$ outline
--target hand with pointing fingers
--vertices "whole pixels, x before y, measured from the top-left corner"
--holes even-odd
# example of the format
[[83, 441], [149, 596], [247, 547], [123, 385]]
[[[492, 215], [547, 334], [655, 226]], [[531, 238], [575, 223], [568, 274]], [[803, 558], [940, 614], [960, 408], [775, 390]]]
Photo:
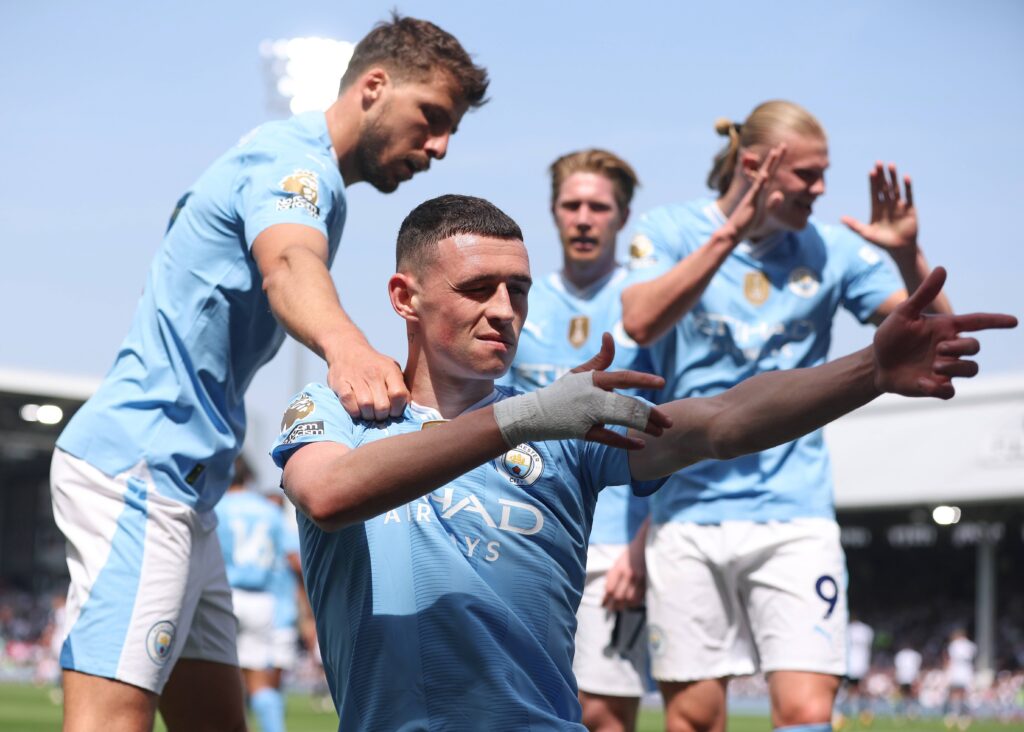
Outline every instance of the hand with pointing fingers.
[[923, 396], [949, 399], [956, 393], [951, 378], [974, 376], [978, 371], [978, 364], [963, 357], [978, 354], [980, 347], [976, 338], [960, 336], [963, 331], [1013, 328], [1017, 327], [1017, 317], [1005, 314], [976, 313], [968, 314], [924, 314], [925, 310], [940, 293], [946, 278], [946, 270], [937, 266], [911, 296], [900, 305], [880, 325], [874, 337], [876, 386], [882, 391], [915, 397]]

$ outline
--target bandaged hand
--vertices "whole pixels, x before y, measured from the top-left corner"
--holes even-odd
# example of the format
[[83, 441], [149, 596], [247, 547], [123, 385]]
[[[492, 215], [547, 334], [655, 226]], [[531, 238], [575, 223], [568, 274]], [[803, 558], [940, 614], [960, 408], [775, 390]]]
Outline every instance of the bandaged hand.
[[649, 431], [650, 406], [643, 401], [612, 392], [595, 385], [595, 374], [599, 372], [568, 373], [550, 385], [539, 390], [500, 401], [494, 407], [494, 415], [504, 440], [510, 448], [524, 442], [580, 438], [585, 438], [594, 426], [608, 424], [623, 425], [641, 431]]

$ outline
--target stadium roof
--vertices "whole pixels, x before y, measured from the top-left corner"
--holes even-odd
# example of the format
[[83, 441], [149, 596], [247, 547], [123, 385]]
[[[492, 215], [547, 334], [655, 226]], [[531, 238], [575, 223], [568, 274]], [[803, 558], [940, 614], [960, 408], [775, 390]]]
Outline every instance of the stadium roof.
[[875, 508], [905, 505], [959, 503], [987, 501], [1024, 500], [1024, 372], [957, 382], [957, 395], [953, 400], [909, 399], [887, 395], [830, 425], [826, 430], [836, 484], [836, 502], [838, 509]]
[[48, 461], [57, 437], [69, 418], [98, 387], [100, 379], [72, 375], [20, 370], [0, 369], [0, 466], [31, 461]]
[[81, 400], [88, 399], [99, 385], [102, 379], [81, 376], [34, 371], [5, 369], [0, 368], [0, 392]]

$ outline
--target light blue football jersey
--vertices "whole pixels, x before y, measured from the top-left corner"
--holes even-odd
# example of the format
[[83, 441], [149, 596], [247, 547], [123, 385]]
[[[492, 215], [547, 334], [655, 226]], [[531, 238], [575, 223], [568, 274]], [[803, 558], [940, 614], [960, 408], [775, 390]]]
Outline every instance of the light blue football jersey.
[[274, 566], [282, 550], [284, 529], [281, 509], [273, 502], [251, 490], [227, 491], [215, 509], [218, 521], [217, 532], [225, 562], [229, 586], [233, 588], [256, 592], [270, 592]]
[[[652, 398], [658, 403], [686, 397], [715, 395], [760, 372], [816, 366], [827, 359], [834, 316], [841, 305], [864, 323], [888, 297], [904, 286], [879, 249], [841, 227], [822, 225], [812, 220], [802, 231], [777, 234], [754, 245], [742, 242], [722, 265], [697, 303], [651, 350], [652, 362], [668, 382], [662, 393]], [[730, 520], [770, 521], [809, 517], [834, 518], [832, 477], [821, 430], [772, 449], [728, 461], [706, 461], [676, 473], [651, 501], [652, 520], [660, 523], [672, 520], [710, 524]], [[641, 217], [631, 245], [631, 266], [636, 276], [654, 276], [666, 271], [705, 243], [726, 220], [714, 200], [704, 199], [687, 204], [661, 207]]]
[[[648, 372], [653, 371], [647, 352], [627, 335], [622, 324], [621, 292], [629, 282], [629, 272], [623, 267], [617, 267], [608, 276], [581, 291], [556, 271], [535, 283], [529, 294], [529, 314], [521, 333], [515, 358], [508, 374], [498, 382], [527, 392], [544, 387], [600, 351], [602, 333], [606, 331], [613, 335], [616, 351], [611, 370], [629, 369]], [[590, 544], [626, 544], [632, 539], [648, 513], [648, 498], [636, 496], [628, 485], [608, 487], [601, 492], [594, 515]]]
[[56, 445], [113, 477], [144, 460], [158, 492], [202, 511], [212, 508], [225, 490], [245, 432], [244, 394], [255, 372], [276, 353], [286, 334], [271, 312], [250, 247], [258, 235], [270, 225], [288, 223], [310, 226], [327, 237], [329, 262], [337, 252], [346, 215], [344, 188], [323, 114], [316, 112], [261, 126], [213, 164], [181, 198], [154, 261], [129, 332], [105, 381], [68, 424]]
[[[598, 491], [605, 484], [622, 484], [630, 480], [627, 452], [581, 441], [524, 443], [415, 501], [358, 524], [327, 534], [301, 513], [299, 518], [304, 578], [315, 618], [326, 673], [343, 730], [583, 730], [572, 664], [577, 609], [584, 585], [587, 539]], [[383, 438], [413, 432], [441, 419], [436, 411], [411, 404], [400, 419], [382, 423], [353, 422], [328, 387], [314, 384], [307, 387], [290, 405], [271, 455], [282, 467], [295, 449], [312, 442], [331, 441], [355, 448]], [[517, 393], [500, 386], [471, 410]]]
[[288, 560], [289, 555], [300, 551], [297, 523], [289, 516], [282, 516], [283, 526], [282, 545], [274, 566], [270, 584], [270, 591], [274, 596], [274, 614], [273, 625], [275, 629], [295, 627], [298, 619], [298, 608], [296, 596], [297, 583], [294, 571]]

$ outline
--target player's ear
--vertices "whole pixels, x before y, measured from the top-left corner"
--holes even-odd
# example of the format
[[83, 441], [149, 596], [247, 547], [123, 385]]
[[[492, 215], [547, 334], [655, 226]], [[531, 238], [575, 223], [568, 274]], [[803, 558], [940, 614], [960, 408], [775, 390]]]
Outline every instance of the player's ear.
[[364, 111], [369, 108], [379, 100], [387, 87], [391, 84], [391, 79], [387, 71], [381, 67], [373, 67], [364, 73], [359, 79], [357, 83], [361, 96], [362, 104]]
[[398, 272], [392, 275], [388, 284], [389, 297], [393, 308], [398, 315], [408, 322], [418, 321], [417, 304], [417, 284], [415, 278], [411, 274]]
[[761, 165], [762, 161], [755, 151], [748, 148], [741, 148], [739, 152], [738, 161], [739, 170], [745, 181], [750, 182], [754, 179]]

